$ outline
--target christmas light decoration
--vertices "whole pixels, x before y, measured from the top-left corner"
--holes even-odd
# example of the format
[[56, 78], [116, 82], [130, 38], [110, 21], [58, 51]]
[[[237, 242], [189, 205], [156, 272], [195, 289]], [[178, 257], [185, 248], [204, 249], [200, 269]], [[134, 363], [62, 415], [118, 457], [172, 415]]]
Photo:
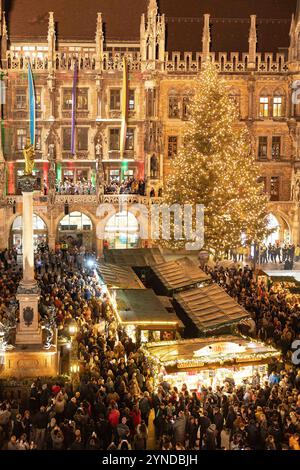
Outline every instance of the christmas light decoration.
[[[247, 244], [258, 243], [270, 233], [267, 227], [267, 205], [268, 199], [259, 180], [259, 171], [255, 161], [248, 131], [245, 125], [238, 121], [238, 112], [236, 104], [230, 97], [225, 80], [220, 77], [214, 65], [209, 63], [195, 81], [195, 92], [190, 107], [190, 120], [186, 126], [182, 145], [177, 156], [171, 164], [171, 173], [165, 185], [164, 204], [194, 204], [203, 204], [205, 208], [204, 221], [205, 249], [209, 250], [216, 258], [229, 248], [237, 248], [242, 244], [241, 239], [242, 233]], [[162, 245], [174, 248], [184, 247], [185, 240], [176, 240], [162, 241]]]

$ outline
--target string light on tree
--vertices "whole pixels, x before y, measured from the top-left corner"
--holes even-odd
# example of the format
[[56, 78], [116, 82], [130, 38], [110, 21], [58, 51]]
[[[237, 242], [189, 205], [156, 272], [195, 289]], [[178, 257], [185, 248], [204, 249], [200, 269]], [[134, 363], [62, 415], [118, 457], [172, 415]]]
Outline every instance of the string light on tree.
[[[251, 148], [248, 130], [244, 124], [239, 123], [236, 103], [232, 100], [228, 92], [225, 80], [220, 77], [214, 65], [209, 62], [203, 71], [195, 81], [195, 90], [190, 109], [191, 118], [186, 127], [182, 145], [171, 165], [171, 174], [166, 183], [164, 194], [164, 204], [202, 204], [205, 208], [204, 222], [205, 232], [205, 247], [217, 257], [228, 248], [238, 248], [241, 244], [241, 234], [243, 233], [248, 244], [261, 241], [270, 232], [267, 228], [267, 205], [268, 199], [259, 180], [259, 171]], [[173, 248], [182, 248], [185, 242], [172, 239], [163, 244]]]

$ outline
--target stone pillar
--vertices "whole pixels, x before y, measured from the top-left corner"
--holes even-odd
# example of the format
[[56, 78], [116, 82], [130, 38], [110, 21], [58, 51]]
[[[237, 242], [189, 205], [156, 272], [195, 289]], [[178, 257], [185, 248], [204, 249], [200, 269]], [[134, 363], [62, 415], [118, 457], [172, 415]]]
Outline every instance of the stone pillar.
[[202, 47], [203, 61], [204, 63], [208, 61], [210, 56], [210, 45], [211, 41], [210, 30], [210, 14], [204, 14], [204, 24], [202, 38]]
[[254, 98], [255, 84], [254, 80], [250, 80], [248, 83], [248, 119], [253, 120], [254, 118]]
[[23, 284], [31, 284], [35, 283], [34, 276], [34, 261], [33, 238], [33, 192], [23, 192], [23, 238], [22, 242], [23, 252]]
[[256, 15], [251, 15], [251, 23], [249, 35], [249, 53], [248, 70], [255, 70], [256, 66], [256, 61], [257, 41], [256, 18]]
[[17, 290], [17, 298], [19, 302], [20, 318], [16, 334], [16, 345], [42, 345], [42, 332], [39, 324], [38, 313], [38, 303], [40, 295], [40, 290], [34, 277], [34, 260], [33, 237], [33, 193], [35, 182], [35, 177], [31, 175], [26, 175], [19, 179], [23, 197], [23, 238], [22, 242], [23, 252], [23, 278]]

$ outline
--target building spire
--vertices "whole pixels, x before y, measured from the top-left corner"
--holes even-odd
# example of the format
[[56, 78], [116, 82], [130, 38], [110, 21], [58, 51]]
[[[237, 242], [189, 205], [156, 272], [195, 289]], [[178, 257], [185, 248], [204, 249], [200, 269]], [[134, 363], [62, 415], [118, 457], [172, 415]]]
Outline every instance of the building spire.
[[98, 11], [97, 16], [96, 37], [95, 36], [96, 48], [96, 70], [100, 71], [103, 58], [103, 42], [104, 44], [103, 26], [102, 13]]
[[48, 56], [49, 68], [49, 72], [52, 72], [54, 67], [54, 63], [55, 57], [54, 58], [55, 51], [56, 35], [55, 30], [54, 13], [49, 11], [48, 35]]
[[251, 69], [255, 69], [256, 65], [256, 61], [257, 43], [257, 36], [256, 19], [256, 15], [252, 15], [250, 16], [251, 20], [251, 24], [249, 34], [249, 55], [248, 68]]
[[202, 39], [202, 45], [203, 61], [206, 62], [209, 60], [210, 52], [210, 45], [211, 41], [210, 30], [210, 14], [204, 14], [204, 23]]
[[155, 0], [149, 0], [148, 9], [148, 17], [155, 16], [157, 16], [158, 12], [158, 8], [157, 1]]
[[300, 0], [297, 0], [296, 13], [295, 17], [296, 23], [300, 20]]

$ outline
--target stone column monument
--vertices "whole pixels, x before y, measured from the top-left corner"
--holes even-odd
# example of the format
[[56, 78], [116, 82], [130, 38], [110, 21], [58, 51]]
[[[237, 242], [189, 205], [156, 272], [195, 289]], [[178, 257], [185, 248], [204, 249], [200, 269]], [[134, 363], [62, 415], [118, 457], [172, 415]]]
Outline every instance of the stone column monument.
[[20, 185], [23, 196], [23, 238], [22, 242], [23, 252], [23, 278], [18, 288], [17, 294], [17, 298], [19, 302], [20, 310], [20, 320], [16, 334], [16, 344], [42, 345], [42, 331], [39, 324], [38, 313], [38, 303], [40, 295], [40, 291], [34, 276], [34, 257], [33, 234], [33, 194], [35, 183], [35, 177], [32, 175], [26, 175], [20, 178]]

